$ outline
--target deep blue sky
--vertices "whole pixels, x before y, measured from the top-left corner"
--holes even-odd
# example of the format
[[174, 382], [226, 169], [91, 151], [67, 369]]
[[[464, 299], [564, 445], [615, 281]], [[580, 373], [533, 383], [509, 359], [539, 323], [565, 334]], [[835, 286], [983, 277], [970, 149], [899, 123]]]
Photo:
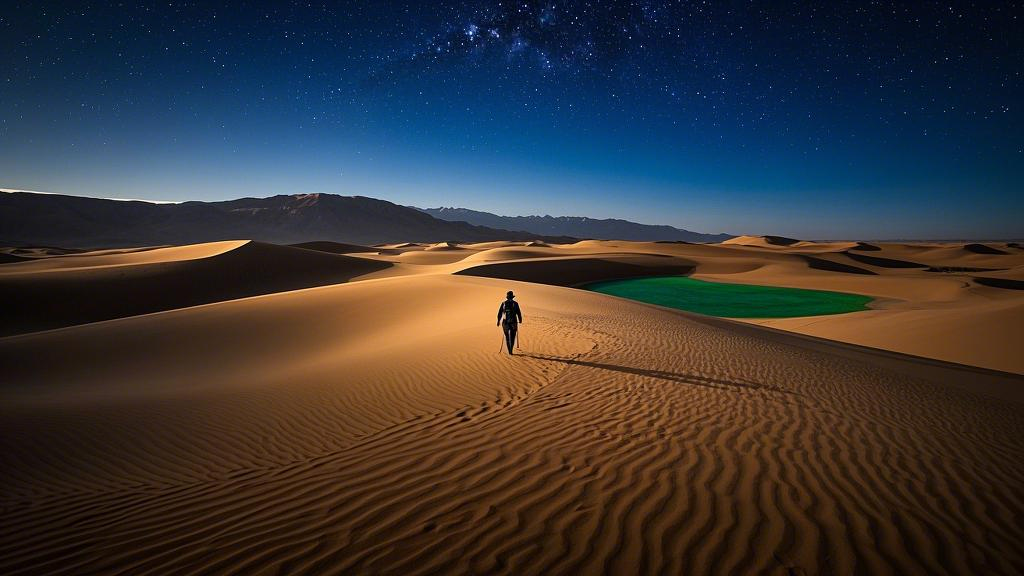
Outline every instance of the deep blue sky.
[[511, 215], [542, 214], [624, 218], [709, 232], [768, 233], [810, 238], [992, 238], [1024, 236], [1024, 145], [1021, 8], [1017, 3], [829, 2], [817, 7], [791, 2], [552, 2], [469, 0], [462, 2], [237, 3], [229, 10], [178, 2], [121, 6], [87, 3], [23, 3], [0, 11], [0, 187], [111, 197], [209, 200], [308, 192], [366, 195], [419, 206], [459, 206]]

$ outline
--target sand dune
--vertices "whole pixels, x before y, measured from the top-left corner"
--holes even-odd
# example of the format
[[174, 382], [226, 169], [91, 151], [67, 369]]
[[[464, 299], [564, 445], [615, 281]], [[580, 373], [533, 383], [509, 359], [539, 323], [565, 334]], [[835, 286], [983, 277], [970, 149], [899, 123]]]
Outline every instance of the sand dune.
[[57, 270], [92, 269], [121, 266], [128, 266], [202, 259], [222, 254], [245, 245], [249, 241], [224, 241], [199, 244], [151, 249], [118, 249], [91, 251], [31, 259], [16, 266], [11, 266], [0, 269], [0, 275], [15, 275], [27, 272], [52, 272]]
[[474, 254], [474, 251], [459, 249], [449, 249], [437, 250], [423, 249], [406, 251], [399, 255], [395, 260], [403, 263], [420, 265], [435, 266], [449, 264], [460, 261]]
[[926, 264], [930, 266], [951, 266], [974, 267], [1001, 268], [1017, 265], [1016, 257], [1008, 254], [989, 254], [965, 249], [962, 245], [949, 244], [931, 245], [886, 245], [885, 250], [886, 254], [896, 258], [909, 260]]
[[431, 251], [438, 250], [442, 251], [455, 250], [466, 250], [456, 242], [439, 242], [426, 247], [424, 250]]
[[[470, 276], [418, 275], [274, 294], [0, 340], [0, 360], [8, 367], [2, 392], [3, 510], [0, 567], [4, 574], [246, 572], [591, 574], [596, 573], [1014, 573], [1024, 569], [1020, 548], [1024, 441], [1020, 379], [941, 366], [920, 376], [800, 345], [764, 332], [748, 333], [674, 312], [578, 290]], [[512, 287], [524, 305], [522, 356], [498, 355], [499, 334], [491, 322], [498, 298]], [[984, 392], [942, 385], [943, 378], [992, 380]]]
[[549, 258], [558, 254], [546, 247], [525, 246], [518, 246], [489, 248], [475, 253], [464, 258], [463, 261], [467, 263], [472, 262], [501, 262], [511, 260], [517, 260], [535, 258]]
[[500, 241], [493, 241], [491, 242], [484, 242], [460, 245], [465, 248], [480, 251], [502, 248], [515, 247], [531, 244], [526, 242]]
[[763, 247], [781, 247], [792, 246], [801, 242], [796, 239], [778, 236], [752, 236], [746, 235], [744, 236], [738, 236], [722, 242], [725, 245], [737, 245]]
[[353, 244], [325, 241], [318, 241], [316, 242], [309, 242], [294, 244], [290, 246], [306, 249], [337, 254], [366, 253], [376, 253], [382, 250], [375, 247]]
[[143, 251], [161, 248], [167, 248], [172, 246], [165, 245], [159, 246], [150, 246], [119, 248], [95, 249], [65, 248], [49, 246], [26, 246], [0, 249], [0, 253], [5, 253], [22, 256], [35, 259], [52, 257], [76, 255], [87, 256], [95, 256], [109, 254], [118, 254]]
[[[1018, 574], [1024, 571], [1024, 410], [1024, 376], [902, 355], [899, 351], [1024, 373], [1013, 345], [1023, 339], [1024, 291], [979, 284], [976, 273], [942, 273], [852, 260], [874, 274], [853, 274], [812, 267], [807, 260], [849, 264], [849, 245], [761, 247], [588, 241], [548, 247], [496, 242], [443, 251], [408, 245], [355, 256], [244, 242], [79, 257], [75, 266], [57, 259], [0, 266], [0, 288], [22, 290], [4, 301], [24, 303], [50, 282], [80, 291], [74, 301], [117, 319], [1, 338], [0, 466], [0, 574], [167, 573], [541, 574], [903, 573]], [[874, 310], [836, 316], [742, 323], [693, 315], [562, 286], [633, 274], [692, 273], [699, 278], [857, 292], [877, 297]], [[1018, 281], [1024, 273], [1024, 255], [977, 254], [957, 245], [878, 244], [871, 257], [953, 268], [1002, 262], [994, 278]], [[499, 354], [500, 332], [493, 323], [498, 301], [513, 288], [525, 312], [519, 356]], [[67, 323], [90, 321], [69, 307], [54, 316]], [[117, 300], [146, 302], [141, 315]], [[197, 293], [211, 303], [190, 306]]]
[[970, 243], [963, 246], [966, 251], [979, 254], [1006, 255], [1009, 253], [1002, 250], [985, 244], [975, 243]]
[[405, 242], [407, 243], [385, 244], [380, 244], [376, 245], [377, 247], [395, 249], [418, 248], [423, 247], [423, 245], [418, 243]]
[[67, 256], [6, 265], [0, 268], [0, 300], [18, 305], [8, 306], [0, 332], [0, 336], [55, 328], [255, 295], [347, 281], [355, 277], [389, 267], [388, 263], [261, 243], [240, 241], [215, 243], [117, 254]]

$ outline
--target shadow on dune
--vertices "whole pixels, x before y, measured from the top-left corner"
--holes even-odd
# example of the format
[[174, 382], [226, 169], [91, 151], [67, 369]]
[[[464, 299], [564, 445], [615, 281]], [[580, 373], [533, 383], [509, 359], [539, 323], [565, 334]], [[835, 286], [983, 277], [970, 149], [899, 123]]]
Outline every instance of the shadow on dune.
[[1017, 290], [1024, 290], [1024, 281], [1004, 278], [978, 277], [973, 277], [973, 280], [979, 284], [986, 286], [1004, 289]]
[[336, 254], [365, 253], [377, 253], [381, 251], [379, 248], [355, 244], [344, 243], [329, 241], [313, 241], [300, 243], [292, 244], [288, 246], [304, 249]]
[[18, 256], [13, 254], [5, 253], [0, 253], [0, 264], [15, 263], [23, 262], [31, 260], [30, 258]]
[[790, 238], [786, 237], [770, 235], [763, 236], [765, 241], [769, 244], [781, 246], [790, 246], [799, 242], [799, 239]]
[[458, 271], [454, 274], [497, 278], [561, 286], [579, 286], [587, 283], [605, 280], [639, 277], [643, 276], [686, 275], [692, 273], [695, 268], [692, 262], [664, 255], [637, 255], [633, 256], [599, 257], [575, 257], [546, 260], [535, 260], [527, 262], [505, 262], [475, 266]]
[[0, 300], [9, 303], [0, 330], [0, 337], [156, 312], [272, 293], [347, 282], [358, 276], [391, 267], [390, 263], [304, 249], [249, 241], [240, 247], [206, 258], [127, 265], [0, 275]]
[[795, 255], [804, 260], [810, 268], [825, 271], [847, 273], [867, 275], [878, 275], [873, 271], [820, 258], [815, 257], [802, 254]]
[[1008, 252], [983, 244], [977, 243], [963, 245], [964, 250], [977, 254], [996, 255], [1006, 255]]
[[759, 390], [766, 390], [791, 394], [795, 392], [744, 380], [729, 380], [691, 374], [678, 373], [666, 371], [631, 367], [547, 355], [535, 354], [518, 354], [522, 356], [547, 361], [557, 362], [569, 365], [586, 367], [642, 376], [678, 383], [687, 384], [719, 389], [728, 388], [741, 388]]
[[860, 263], [885, 268], [927, 268], [927, 265], [909, 261], [900, 260], [863, 255], [847, 251], [842, 253], [849, 258]]
[[857, 242], [856, 246], [850, 248], [851, 250], [868, 251], [880, 251], [881, 249], [880, 247], [875, 245], [863, 242]]

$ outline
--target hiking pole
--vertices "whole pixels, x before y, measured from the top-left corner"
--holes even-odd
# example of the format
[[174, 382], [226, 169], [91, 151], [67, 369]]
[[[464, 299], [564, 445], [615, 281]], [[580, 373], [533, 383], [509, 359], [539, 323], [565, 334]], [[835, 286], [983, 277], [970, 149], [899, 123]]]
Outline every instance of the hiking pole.
[[519, 335], [521, 328], [521, 326], [516, 332], [516, 348], [517, 350], [521, 350], [520, 345], [520, 340]]
[[501, 353], [506, 344], [506, 338], [503, 331], [502, 335], [502, 339], [501, 342], [499, 346], [499, 354]]

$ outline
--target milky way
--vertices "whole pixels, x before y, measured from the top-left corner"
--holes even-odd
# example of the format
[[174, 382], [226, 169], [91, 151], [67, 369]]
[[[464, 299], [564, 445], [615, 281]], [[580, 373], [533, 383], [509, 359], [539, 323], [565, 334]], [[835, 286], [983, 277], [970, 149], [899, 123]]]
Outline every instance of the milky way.
[[463, 25], [448, 25], [443, 33], [432, 39], [419, 51], [412, 54], [411, 59], [439, 59], [454, 55], [468, 56], [477, 59], [496, 54], [510, 61], [519, 57], [544, 69], [552, 69], [556, 66], [597, 68], [629, 53], [649, 32], [657, 32], [658, 14], [665, 8], [649, 3], [608, 3], [597, 5], [589, 3], [510, 2], [491, 5], [468, 12]]
[[[882, 3], [833, 3], [826, 7], [782, 2], [491, 2], [455, 7], [440, 24], [401, 31], [407, 42], [397, 42], [372, 74], [401, 86], [409, 77], [444, 82], [451, 90], [435, 100], [497, 90], [507, 97], [525, 99], [526, 113], [563, 115], [580, 96], [579, 86], [616, 95], [609, 108], [643, 120], [665, 121], [697, 129], [727, 126], [750, 130], [809, 132], [811, 147], [857, 140], [864, 121], [886, 128], [886, 139], [913, 134], [957, 138], [945, 123], [1005, 121], [1022, 81], [1013, 57], [1020, 56], [1019, 42], [1012, 42], [1016, 7], [970, 8], [939, 4], [897, 7]], [[444, 74], [472, 74], [482, 69], [492, 82], [481, 87], [462, 85]], [[532, 96], [542, 91], [551, 105], [537, 107]]]

